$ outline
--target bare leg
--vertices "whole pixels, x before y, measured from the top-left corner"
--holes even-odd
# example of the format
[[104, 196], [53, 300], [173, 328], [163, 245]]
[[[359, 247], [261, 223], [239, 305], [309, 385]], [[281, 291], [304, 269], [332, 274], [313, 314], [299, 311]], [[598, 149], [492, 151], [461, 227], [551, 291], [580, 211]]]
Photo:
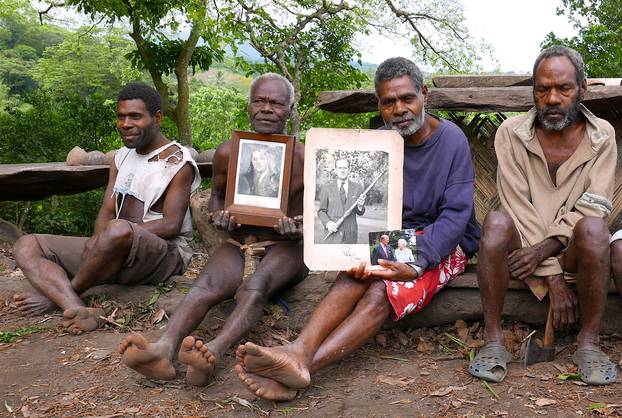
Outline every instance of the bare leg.
[[617, 290], [620, 296], [622, 297], [622, 240], [615, 240], [610, 246], [610, 252], [611, 256], [610, 260], [613, 279]]
[[501, 324], [501, 318], [505, 296], [508, 288], [509, 274], [507, 259], [510, 252], [520, 247], [520, 240], [512, 219], [507, 214], [500, 212], [490, 212], [484, 220], [483, 233], [480, 245], [477, 268], [477, 275], [485, 323], [485, 338], [488, 343], [494, 342], [503, 345], [504, 341]]
[[[339, 361], [357, 349], [378, 332], [391, 312], [391, 306], [386, 296], [386, 287], [383, 281], [374, 281], [357, 304], [353, 312], [324, 340], [315, 354], [309, 370], [311, 374], [329, 364]], [[297, 394], [297, 390], [284, 385], [276, 380], [252, 373], [244, 369], [244, 350], [238, 350], [238, 364], [234, 367], [239, 377], [251, 392], [258, 396], [269, 400], [278, 401], [293, 400]]]
[[[122, 360], [124, 364], [149, 378], [156, 379], [173, 379], [175, 375], [172, 359], [182, 340], [196, 329], [212, 306], [222, 301], [233, 297], [237, 288], [240, 284], [243, 271], [243, 260], [238, 249], [228, 243], [217, 249], [204, 268], [189, 292], [178, 305], [167, 326], [164, 333], [156, 343], [148, 343], [143, 336], [137, 334], [128, 336], [119, 346], [118, 350], [123, 356]], [[195, 348], [195, 341], [193, 337], [187, 337], [192, 339], [182, 346], [183, 358], [189, 363], [191, 357], [199, 357], [197, 361], [202, 361], [205, 367], [212, 367], [201, 352], [201, 347]]]
[[567, 251], [567, 259], [576, 254], [576, 260], [568, 260], [569, 263], [577, 265], [577, 288], [581, 318], [581, 329], [577, 337], [578, 348], [588, 348], [598, 350], [600, 322], [604, 313], [610, 278], [609, 269], [610, 260], [607, 225], [603, 219], [592, 217], [584, 217], [574, 227], [574, 239]]
[[[297, 339], [293, 343], [280, 347], [267, 348], [248, 343], [239, 347], [237, 352], [238, 360], [246, 372], [273, 379], [293, 389], [304, 388], [310, 384], [310, 370], [313, 359], [323, 341], [348, 318], [359, 301], [365, 294], [374, 281], [360, 281], [349, 277], [342, 273], [338, 277], [333, 287], [326, 297], [320, 303]], [[358, 336], [354, 335], [351, 342], [346, 341], [341, 344], [344, 351], [349, 352], [355, 344], [361, 344]], [[340, 344], [334, 344], [335, 349]]]
[[[253, 275], [241, 284], [236, 293], [236, 307], [228, 318], [218, 336], [205, 345], [199, 342], [200, 347], [194, 347], [203, 354], [186, 360], [184, 343], [180, 350], [180, 360], [188, 365], [186, 380], [190, 383], [196, 385], [205, 385], [210, 377], [213, 369], [213, 364], [219, 360], [227, 349], [246, 335], [259, 320], [263, 314], [263, 307], [269, 299], [281, 289], [294, 285], [306, 277], [308, 271], [303, 262], [302, 241], [280, 243], [270, 247]], [[211, 367], [205, 368], [206, 360], [209, 361]]]

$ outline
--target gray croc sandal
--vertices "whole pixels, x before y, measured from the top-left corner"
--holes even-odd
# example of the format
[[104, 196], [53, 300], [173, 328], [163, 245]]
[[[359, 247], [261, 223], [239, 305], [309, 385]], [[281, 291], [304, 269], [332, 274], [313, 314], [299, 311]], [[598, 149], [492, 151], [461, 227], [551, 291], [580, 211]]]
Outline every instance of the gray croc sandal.
[[578, 366], [578, 372], [582, 381], [588, 384], [595, 385], [604, 385], [614, 383], [617, 376], [616, 365], [610, 360], [606, 354], [599, 350], [587, 349], [577, 349], [572, 357], [573, 363]]
[[474, 376], [487, 381], [498, 383], [504, 380], [507, 373], [507, 363], [512, 359], [512, 355], [507, 351], [503, 345], [496, 343], [490, 343], [481, 348], [474, 359], [471, 362], [468, 369], [469, 373]]

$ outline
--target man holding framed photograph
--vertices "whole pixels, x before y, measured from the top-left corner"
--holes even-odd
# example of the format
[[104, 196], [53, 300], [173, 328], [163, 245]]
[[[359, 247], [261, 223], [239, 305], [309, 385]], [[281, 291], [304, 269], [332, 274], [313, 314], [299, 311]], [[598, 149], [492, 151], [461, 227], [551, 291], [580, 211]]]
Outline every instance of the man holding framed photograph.
[[382, 63], [376, 71], [375, 84], [379, 110], [385, 123], [385, 129], [395, 129], [404, 138], [403, 195], [402, 229], [417, 229], [416, 241], [417, 259], [413, 264], [379, 259], [378, 264], [385, 269], [368, 269], [365, 263], [339, 274], [330, 292], [320, 303], [295, 342], [281, 347], [262, 347], [249, 342], [238, 347], [236, 371], [251, 392], [265, 399], [276, 400], [292, 400], [299, 390], [310, 386], [312, 373], [349, 355], [376, 334], [391, 313], [394, 319], [420, 311], [444, 285], [464, 271], [467, 259], [478, 250], [480, 228], [475, 218], [473, 198], [474, 176], [469, 145], [464, 133], [453, 123], [425, 113], [424, 108], [428, 94], [421, 72], [415, 64], [405, 58], [391, 58]]
[[[302, 227], [304, 146], [296, 141], [294, 148], [291, 179], [289, 185], [287, 215], [278, 219], [274, 228], [241, 225], [231, 213], [224, 209], [229, 177], [237, 173], [229, 173], [229, 161], [233, 152], [232, 141], [226, 141], [216, 151], [213, 161], [212, 189], [209, 207], [214, 225], [229, 232], [230, 239], [214, 252], [191, 288], [173, 314], [164, 333], [156, 343], [148, 343], [141, 334], [131, 334], [119, 346], [123, 363], [149, 378], [166, 380], [175, 378], [176, 372], [172, 362], [175, 353], [179, 352], [178, 359], [187, 366], [186, 380], [190, 385], [205, 386], [213, 374], [215, 366], [227, 349], [247, 334], [262, 316], [264, 304], [280, 290], [295, 285], [306, 277], [308, 270], [303, 262]], [[259, 135], [283, 134], [294, 102], [294, 92], [291, 83], [279, 74], [267, 73], [253, 80], [250, 87], [248, 109], [251, 126]], [[216, 337], [207, 343], [190, 335], [202, 321], [210, 308], [223, 300], [235, 298], [237, 305]]]

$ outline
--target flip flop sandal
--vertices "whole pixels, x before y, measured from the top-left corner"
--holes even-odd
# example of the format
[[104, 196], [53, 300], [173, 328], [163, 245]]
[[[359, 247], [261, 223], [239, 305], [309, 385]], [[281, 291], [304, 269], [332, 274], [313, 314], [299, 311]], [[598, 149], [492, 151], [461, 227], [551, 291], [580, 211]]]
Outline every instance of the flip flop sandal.
[[[470, 374], [481, 379], [497, 383], [501, 382], [505, 377], [507, 373], [507, 362], [511, 361], [512, 355], [505, 349], [504, 345], [492, 343], [486, 345], [480, 349], [476, 356], [471, 362], [468, 369]], [[500, 376], [492, 371], [496, 368], [502, 368], [502, 373]]]
[[578, 372], [582, 381], [588, 384], [595, 385], [604, 385], [614, 383], [617, 376], [616, 365], [610, 360], [606, 354], [599, 350], [587, 349], [577, 349], [572, 357], [573, 363], [578, 366]]

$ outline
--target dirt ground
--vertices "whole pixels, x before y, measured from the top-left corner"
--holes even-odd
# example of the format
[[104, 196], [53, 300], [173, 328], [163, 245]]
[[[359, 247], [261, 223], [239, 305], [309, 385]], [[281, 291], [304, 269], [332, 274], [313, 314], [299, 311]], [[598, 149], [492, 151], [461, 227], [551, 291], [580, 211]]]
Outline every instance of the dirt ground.
[[[105, 307], [113, 324], [95, 332], [80, 336], [66, 335], [61, 326], [60, 314], [31, 318], [18, 317], [11, 306], [9, 297], [15, 288], [25, 288], [26, 282], [19, 270], [4, 270], [0, 276], [0, 350], [0, 416], [49, 417], [79, 417], [283, 416], [538, 416], [622, 416], [622, 385], [619, 381], [606, 387], [589, 387], [572, 378], [576, 370], [571, 361], [573, 335], [556, 337], [557, 356], [555, 362], [538, 364], [526, 369], [521, 361], [521, 342], [530, 331], [529, 326], [519, 323], [505, 323], [506, 343], [515, 352], [505, 382], [486, 387], [481, 381], [471, 378], [466, 369], [469, 353], [481, 345], [481, 323], [458, 323], [446, 327], [412, 330], [386, 329], [354, 355], [339, 363], [326, 368], [313, 377], [312, 386], [292, 402], [274, 403], [259, 399], [247, 392], [233, 371], [234, 357], [232, 351], [222, 362], [212, 383], [208, 387], [198, 388], [185, 385], [182, 366], [178, 364], [178, 379], [168, 382], [147, 380], [122, 364], [115, 348], [131, 329], [141, 331], [151, 340], [157, 338], [166, 324], [162, 308], [150, 297], [140, 303], [124, 303], [94, 298], [91, 302]], [[283, 320], [284, 312], [273, 306], [268, 308], [261, 323], [247, 340], [275, 345], [295, 338], [299, 325], [291, 327], [277, 324], [303, 324], [311, 309], [298, 309], [296, 303], [289, 300], [294, 315], [304, 316], [297, 322]], [[622, 351], [622, 337], [618, 335], [603, 336], [602, 345], [611, 358], [619, 362]], [[222, 314], [216, 314], [200, 327], [198, 334], [208, 339], [218, 331], [223, 321]], [[196, 275], [199, 264], [204, 261], [199, 258], [187, 274], [189, 281]], [[322, 282], [320, 274], [309, 276], [307, 287]], [[165, 294], [171, 288], [161, 287], [153, 290], [152, 295]]]

